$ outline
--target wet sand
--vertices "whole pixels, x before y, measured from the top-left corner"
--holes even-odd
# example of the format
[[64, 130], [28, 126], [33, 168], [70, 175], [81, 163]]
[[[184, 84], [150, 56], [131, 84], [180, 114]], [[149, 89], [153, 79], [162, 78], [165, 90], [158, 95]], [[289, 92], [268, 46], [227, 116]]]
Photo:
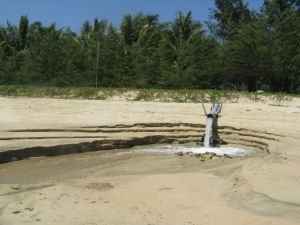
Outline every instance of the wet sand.
[[[194, 157], [180, 157], [173, 155], [141, 154], [120, 154], [129, 150], [116, 150], [91, 152], [50, 157], [37, 157], [9, 163], [0, 164], [0, 224], [73, 224], [164, 224], [188, 224], [300, 224], [300, 151], [300, 101], [296, 99], [276, 107], [272, 102], [256, 103], [241, 99], [240, 104], [232, 103], [225, 105], [219, 125], [233, 127], [222, 130], [221, 137], [239, 143], [253, 152], [251, 156], [243, 158], [207, 160], [203, 162]], [[52, 134], [58, 136], [67, 135], [63, 132], [11, 132], [11, 130], [30, 129], [64, 129], [108, 125], [144, 123], [206, 123], [200, 106], [196, 104], [119, 102], [74, 100], [0, 98], [1, 110], [0, 115], [1, 135], [12, 138], [8, 140], [0, 140], [1, 151], [28, 146], [75, 142], [89, 139], [81, 136], [87, 135], [84, 131], [68, 133], [69, 137], [80, 134], [79, 138], [56, 140], [49, 138]], [[151, 135], [156, 132], [130, 132], [122, 131], [106, 133], [97, 134], [113, 138], [128, 138]], [[256, 142], [268, 143], [269, 154], [258, 148], [245, 145]], [[184, 128], [176, 134], [198, 134], [203, 131]], [[175, 132], [162, 130], [168, 128], [163, 126], [155, 133], [163, 134]], [[257, 130], [257, 133], [242, 131], [237, 132], [232, 128]], [[11, 137], [31, 137], [32, 139], [15, 139]], [[44, 136], [50, 139], [34, 139], [38, 136]], [[134, 147], [138, 150], [143, 147]]]

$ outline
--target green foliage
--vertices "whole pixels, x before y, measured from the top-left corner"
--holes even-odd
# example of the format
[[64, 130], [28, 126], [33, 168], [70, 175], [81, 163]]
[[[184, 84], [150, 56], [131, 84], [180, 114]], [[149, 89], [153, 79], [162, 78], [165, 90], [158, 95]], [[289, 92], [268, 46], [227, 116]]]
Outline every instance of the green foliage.
[[28, 43], [28, 39], [29, 23], [28, 18], [25, 16], [21, 16], [20, 22], [19, 25], [19, 49], [22, 50], [26, 48]]
[[[159, 21], [158, 15], [145, 14], [139, 13], [135, 15], [127, 14], [123, 16], [120, 27], [116, 28], [105, 20], [95, 19], [92, 23], [88, 21], [84, 22], [80, 33], [76, 33], [69, 29], [58, 29], [54, 23], [47, 27], [39, 22], [29, 23], [27, 16], [21, 16], [18, 27], [9, 23], [5, 26], [0, 26], [0, 84], [11, 85], [28, 85], [63, 87], [67, 89], [58, 89], [68, 92], [67, 87], [73, 86], [81, 87], [73, 93], [67, 93], [66, 96], [81, 96], [91, 98], [103, 99], [111, 94], [107, 91], [101, 94], [91, 88], [96, 86], [96, 73], [98, 87], [122, 87], [148, 89], [140, 92], [136, 97], [137, 100], [146, 100], [160, 98], [186, 102], [199, 100], [199, 90], [207, 89], [238, 90], [254, 92], [258, 90], [289, 93], [300, 93], [300, 16], [299, 1], [293, 0], [265, 0], [260, 12], [250, 11], [244, 0], [215, 0], [216, 9], [212, 10], [211, 18], [208, 24], [209, 32], [205, 31], [204, 27], [201, 22], [194, 20], [191, 12], [184, 13], [179, 11], [172, 22], [165, 23]], [[215, 102], [227, 95], [221, 91], [213, 92], [209, 91], [209, 99], [206, 94], [204, 99]], [[61, 94], [55, 89], [48, 89], [50, 95]], [[156, 88], [172, 89], [168, 91], [157, 92]], [[254, 100], [261, 97], [254, 95]], [[97, 61], [99, 66], [97, 70]]]
[[299, 97], [299, 95], [291, 95], [283, 93], [265, 93], [261, 94], [250, 92], [222, 91], [224, 90], [209, 90], [181, 89], [177, 90], [165, 89], [156, 89], [152, 88], [146, 89], [118, 88], [105, 88], [83, 87], [52, 87], [30, 86], [4, 85], [0, 85], [0, 96], [46, 97], [49, 97], [65, 99], [80, 99], [103, 100], [113, 97], [123, 98], [133, 101], [149, 101], [172, 102], [192, 103], [207, 102], [213, 103], [220, 102], [234, 102], [238, 101], [240, 97], [246, 97], [253, 101], [264, 101], [264, 99], [270, 99], [277, 105], [279, 105], [290, 100], [295, 96]]
[[228, 41], [232, 41], [238, 33], [238, 29], [243, 25], [249, 23], [253, 20], [254, 15], [249, 9], [247, 4], [244, 3], [243, 0], [215, 0], [216, 9], [212, 10], [212, 17], [216, 22], [210, 21], [209, 25], [216, 35], [223, 40]]

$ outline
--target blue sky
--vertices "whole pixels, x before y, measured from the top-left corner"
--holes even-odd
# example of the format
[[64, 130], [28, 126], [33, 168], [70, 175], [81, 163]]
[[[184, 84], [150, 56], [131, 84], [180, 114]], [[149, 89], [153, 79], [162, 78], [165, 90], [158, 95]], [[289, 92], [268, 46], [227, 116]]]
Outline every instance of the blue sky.
[[[207, 20], [210, 13], [209, 9], [214, 7], [214, 0], [0, 0], [0, 24], [6, 24], [6, 20], [14, 24], [17, 24], [21, 15], [27, 15], [31, 22], [38, 20], [47, 25], [55, 21], [59, 27], [71, 27], [74, 31], [79, 31], [83, 21], [88, 20], [92, 21], [95, 17], [104, 18], [118, 26], [120, 23], [122, 15], [126, 13], [136, 13], [140, 11], [146, 13], [160, 14], [160, 21], [169, 21], [174, 19], [176, 10], [188, 11], [192, 10], [194, 19], [202, 21]], [[261, 7], [263, 0], [247, 0], [252, 9], [258, 9]]]

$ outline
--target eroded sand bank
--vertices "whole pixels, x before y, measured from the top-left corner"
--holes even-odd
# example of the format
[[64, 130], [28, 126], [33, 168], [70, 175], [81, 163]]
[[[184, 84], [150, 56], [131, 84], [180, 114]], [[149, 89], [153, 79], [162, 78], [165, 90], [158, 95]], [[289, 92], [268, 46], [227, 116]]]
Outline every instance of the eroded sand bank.
[[[118, 150], [91, 152], [51, 157], [32, 158], [0, 165], [0, 224], [149, 224], [292, 224], [300, 224], [300, 150], [300, 101], [296, 99], [279, 106], [271, 102], [255, 103], [242, 98], [239, 103], [226, 103], [219, 122], [222, 127], [220, 136], [229, 142], [243, 146], [253, 152], [251, 156], [244, 158], [209, 160], [203, 162], [196, 158], [180, 157], [174, 155], [132, 154], [120, 154], [127, 150]], [[183, 143], [187, 141], [194, 143], [203, 132], [203, 126], [193, 126], [206, 123], [200, 104], [124, 102], [75, 100], [0, 98], [1, 109], [0, 114], [0, 151], [14, 150], [34, 146], [48, 146], [104, 140], [125, 140], [162, 135]]]

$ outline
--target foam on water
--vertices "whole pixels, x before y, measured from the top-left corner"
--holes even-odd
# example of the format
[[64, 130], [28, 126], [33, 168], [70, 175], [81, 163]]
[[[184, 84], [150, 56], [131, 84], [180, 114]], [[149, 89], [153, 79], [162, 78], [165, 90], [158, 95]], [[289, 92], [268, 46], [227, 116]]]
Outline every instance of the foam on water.
[[158, 147], [148, 148], [144, 149], [136, 150], [131, 151], [130, 153], [144, 153], [165, 154], [174, 154], [180, 152], [189, 152], [198, 153], [213, 152], [217, 154], [223, 156], [221, 155], [227, 154], [233, 156], [246, 156], [248, 153], [248, 151], [242, 149], [231, 147], [196, 147], [176, 146], [160, 146]]

